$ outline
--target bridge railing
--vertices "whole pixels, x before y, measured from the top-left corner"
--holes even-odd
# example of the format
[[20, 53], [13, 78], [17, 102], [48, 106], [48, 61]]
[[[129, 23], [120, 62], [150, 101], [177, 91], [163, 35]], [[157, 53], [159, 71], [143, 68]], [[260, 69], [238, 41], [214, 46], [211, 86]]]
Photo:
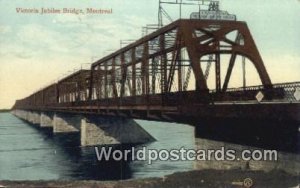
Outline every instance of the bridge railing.
[[[208, 95], [197, 91], [185, 91], [161, 94], [145, 95], [116, 98], [111, 98], [99, 100], [65, 102], [61, 103], [58, 102], [49, 104], [50, 103], [41, 104], [38, 100], [36, 104], [31, 100], [26, 99], [17, 101], [15, 107], [19, 108], [36, 109], [65, 109], [63, 108], [72, 109], [80, 109], [97, 108], [101, 109], [110, 108], [121, 109], [119, 108], [139, 109], [143, 109], [149, 107], [156, 107], [157, 110], [162, 109], [166, 106], [182, 106], [192, 104], [212, 104], [215, 102], [233, 102], [238, 101], [243, 102], [252, 101], [256, 101], [256, 95], [261, 91], [265, 96], [262, 101], [276, 101], [295, 102], [297, 101], [294, 95], [297, 88], [300, 88], [300, 82], [294, 82], [290, 83], [286, 83], [274, 84], [272, 89], [265, 90], [263, 86], [252, 86], [244, 88], [231, 88], [224, 92], [216, 92], [212, 90]], [[34, 99], [34, 95], [30, 97]]]
[[263, 94], [268, 95], [270, 95], [269, 99], [265, 98], [264, 100], [274, 100], [287, 101], [294, 102], [292, 101], [297, 101], [294, 95], [295, 92], [297, 88], [300, 88], [300, 82], [289, 82], [287, 83], [283, 83], [273, 84], [273, 88], [271, 89], [265, 89], [263, 85], [244, 87], [235, 88], [231, 88], [227, 89], [226, 93], [219, 93], [219, 94], [214, 90], [210, 91], [210, 92], [214, 97], [215, 95], [214, 100], [256, 100], [256, 96], [260, 90]]

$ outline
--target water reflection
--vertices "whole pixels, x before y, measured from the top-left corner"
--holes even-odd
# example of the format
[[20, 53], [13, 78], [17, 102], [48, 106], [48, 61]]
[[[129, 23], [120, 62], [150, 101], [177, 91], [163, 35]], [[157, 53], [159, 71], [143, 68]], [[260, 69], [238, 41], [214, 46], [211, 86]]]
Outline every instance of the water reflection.
[[[94, 149], [94, 147], [79, 147], [80, 139], [79, 134], [53, 134], [51, 129], [42, 129], [21, 120], [8, 113], [0, 113], [0, 127], [1, 131], [0, 142], [0, 179], [13, 180], [41, 180], [64, 179], [78, 179], [111, 180], [127, 179], [132, 178], [157, 177], [173, 173], [177, 171], [184, 171], [192, 169], [193, 163], [190, 161], [178, 161], [174, 162], [170, 161], [155, 161], [152, 165], [148, 165], [146, 161], [116, 161], [112, 160], [106, 161], [97, 161]], [[135, 146], [137, 148], [144, 146], [154, 149], [171, 149], [184, 147], [193, 149], [194, 145], [193, 127], [184, 125], [144, 121], [138, 122], [153, 136], [158, 140], [155, 142], [143, 145]], [[119, 145], [114, 148], [124, 150], [132, 147], [132, 145]]]
[[262, 148], [270, 149], [274, 149], [286, 152], [296, 153], [300, 153], [300, 144], [299, 123], [293, 122], [272, 121], [268, 120], [246, 120], [211, 120], [200, 123], [196, 126], [195, 133], [196, 138], [204, 138], [212, 140], [223, 141], [236, 144], [243, 145], [247, 145]]
[[[54, 150], [54, 155], [63, 156], [63, 158], [60, 162], [68, 168], [68, 171], [63, 172], [63, 176], [59, 178], [64, 179], [99, 180], [111, 180], [130, 179], [132, 175], [129, 164], [129, 161], [116, 161], [112, 159], [105, 161], [98, 161], [96, 156], [94, 147], [80, 147], [80, 133], [72, 133], [64, 134], [62, 133], [53, 135], [52, 132], [44, 131], [42, 132], [47, 136], [52, 137], [52, 142], [57, 146], [55, 152]], [[116, 145], [111, 147], [115, 150], [120, 150], [122, 151], [131, 147], [134, 145]]]
[[[295, 154], [299, 151], [299, 135], [292, 137], [291, 142], [283, 142], [280, 147], [293, 148], [294, 154], [290, 152], [279, 152], [279, 161], [258, 162], [232, 161], [219, 162], [215, 161], [155, 161], [152, 165], [148, 165], [148, 161], [97, 161], [94, 147], [80, 147], [80, 136], [78, 133], [72, 134], [53, 134], [51, 129], [42, 129], [27, 123], [15, 117], [8, 113], [0, 113], [0, 179], [17, 180], [31, 180], [74, 179], [115, 180], [135, 178], [155, 177], [159, 177], [179, 171], [186, 171], [194, 169], [220, 169], [247, 168], [253, 170], [264, 169], [262, 170], [281, 169], [294, 173], [299, 173], [299, 154]], [[253, 144], [260, 148], [272, 148], [278, 145], [282, 140], [276, 137], [277, 140], [272, 139], [276, 134], [270, 132], [268, 138], [273, 141], [273, 146], [269, 147], [270, 142], [262, 143], [269, 139], [262, 138], [264, 131], [258, 135], [251, 133], [249, 138], [244, 135], [240, 135], [228, 130], [233, 127], [224, 127], [224, 130], [220, 129], [215, 129], [215, 126], [208, 127], [198, 126], [196, 129], [191, 126], [178, 124], [146, 121], [137, 121], [142, 127], [154, 137], [157, 141], [152, 143], [135, 146], [136, 150], [144, 146], [150, 149], [179, 149], [183, 147], [187, 149], [218, 149], [222, 146], [240, 151], [244, 149], [253, 149], [256, 147], [250, 146], [244, 146]], [[113, 148], [123, 150], [132, 148], [132, 145], [118, 145]], [[241, 129], [245, 130], [245, 128], [234, 127], [237, 130]], [[222, 139], [226, 141], [215, 141]], [[227, 131], [230, 136], [226, 135]]]

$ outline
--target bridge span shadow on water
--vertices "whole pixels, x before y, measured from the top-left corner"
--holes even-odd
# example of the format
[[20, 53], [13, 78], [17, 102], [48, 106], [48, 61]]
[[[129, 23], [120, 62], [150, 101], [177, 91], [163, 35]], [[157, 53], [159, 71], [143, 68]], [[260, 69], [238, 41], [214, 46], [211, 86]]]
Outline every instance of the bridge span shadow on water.
[[[10, 156], [9, 158], [13, 159], [21, 157], [28, 167], [27, 171], [29, 175], [19, 173], [23, 171], [19, 165], [20, 161], [6, 161], [6, 165], [12, 168], [4, 177], [10, 175], [12, 179], [18, 178], [31, 179], [31, 170], [41, 173], [35, 178], [79, 180], [113, 180], [154, 177], [159, 177], [176, 172], [193, 170], [214, 169], [222, 170], [232, 169], [266, 170], [279, 169], [294, 174], [299, 174], [300, 165], [299, 154], [299, 133], [291, 130], [292, 124], [288, 122], [277, 123], [268, 121], [259, 123], [254, 121], [211, 121], [202, 122], [195, 126], [191, 126], [183, 124], [137, 120], [137, 122], [157, 140], [154, 142], [143, 144], [125, 144], [113, 145], [114, 150], [119, 150], [123, 151], [132, 147], [139, 149], [143, 147], [154, 149], [179, 149], [183, 147], [187, 149], [220, 149], [222, 146], [240, 151], [247, 149], [274, 149], [278, 150], [278, 161], [252, 161], [248, 163], [243, 161], [215, 161], [211, 160], [203, 161], [155, 161], [152, 165], [148, 165], [146, 161], [118, 161], [111, 159], [107, 161], [98, 161], [96, 156], [94, 147], [80, 147], [80, 133], [54, 134], [52, 128], [42, 128], [19, 119], [7, 113], [1, 115], [2, 119], [1, 126], [11, 126], [9, 134], [13, 133], [14, 142], [8, 139], [12, 139], [10, 135], [3, 136], [2, 142], [4, 142], [6, 148], [23, 148], [19, 151], [1, 151], [3, 156]], [[288, 125], [289, 129], [275, 132], [272, 126], [276, 126], [283, 126]], [[15, 178], [9, 174], [19, 174]], [[3, 134], [6, 134], [6, 129], [3, 127]], [[12, 169], [19, 169], [17, 173]], [[31, 135], [26, 135], [27, 131]], [[98, 145], [98, 147], [103, 147], [103, 145]], [[44, 156], [38, 158], [35, 156]], [[48, 173], [53, 174], [50, 177]]]
[[300, 153], [300, 135], [299, 128], [300, 123], [293, 121], [285, 121], [265, 119], [254, 120], [252, 119], [217, 119], [219, 120], [210, 119], [198, 123], [195, 127], [195, 137], [202, 138], [219, 141], [233, 143], [243, 145], [256, 147], [266, 149], [272, 149], [281, 151], [286, 152], [296, 153]]

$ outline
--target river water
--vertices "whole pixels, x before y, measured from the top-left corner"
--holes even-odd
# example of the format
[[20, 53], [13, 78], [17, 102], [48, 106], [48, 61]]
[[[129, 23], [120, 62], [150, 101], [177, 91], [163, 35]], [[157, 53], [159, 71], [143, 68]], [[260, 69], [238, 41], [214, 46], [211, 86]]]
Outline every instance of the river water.
[[[300, 164], [299, 153], [279, 152], [279, 161], [257, 162], [252, 162], [245, 164], [242, 162], [190, 161], [156, 161], [149, 165], [147, 161], [140, 161], [122, 162], [118, 161], [98, 162], [95, 152], [94, 147], [77, 147], [78, 135], [53, 135], [50, 130], [44, 129], [42, 130], [28, 123], [17, 118], [9, 113], [0, 113], [0, 180], [53, 180], [62, 179], [66, 180], [81, 179], [106, 180], [113, 180], [152, 177], [159, 177], [179, 171], [185, 171], [197, 169], [215, 168], [219, 169], [242, 168], [246, 167], [258, 170], [282, 169], [294, 174], [299, 174]], [[224, 146], [240, 150], [247, 148], [246, 146], [205, 139], [195, 138], [194, 129], [192, 126], [172, 123], [168, 123], [144, 121], [137, 120], [137, 122], [153, 136], [158, 141], [147, 144], [136, 146], [137, 149], [145, 146], [152, 149], [179, 149], [183, 147], [187, 149], [214, 148]], [[118, 146], [123, 149], [131, 146]]]

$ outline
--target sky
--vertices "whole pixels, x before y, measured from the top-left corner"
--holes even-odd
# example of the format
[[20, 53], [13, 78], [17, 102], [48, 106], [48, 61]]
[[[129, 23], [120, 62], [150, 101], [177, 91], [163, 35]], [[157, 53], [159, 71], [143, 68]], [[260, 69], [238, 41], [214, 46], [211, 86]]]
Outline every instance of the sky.
[[[87, 68], [89, 64], [119, 48], [120, 40], [140, 38], [143, 25], [157, 23], [158, 0], [35, 0], [0, 0], [0, 108], [10, 108], [14, 103], [16, 99], [21, 99], [82, 67]], [[300, 0], [271, 0], [267, 1], [255, 0], [220, 0], [221, 9], [237, 15], [238, 20], [247, 22], [264, 62], [273, 83], [300, 81], [300, 4]], [[29, 8], [33, 9], [50, 8], [60, 9], [65, 8], [84, 9], [88, 8], [101, 9], [113, 9], [112, 14], [96, 14], [92, 15], [80, 14], [42, 14], [17, 13], [16, 8]], [[173, 6], [165, 8], [174, 20], [178, 19], [178, 7]], [[182, 17], [187, 17], [195, 8], [183, 8]]]

